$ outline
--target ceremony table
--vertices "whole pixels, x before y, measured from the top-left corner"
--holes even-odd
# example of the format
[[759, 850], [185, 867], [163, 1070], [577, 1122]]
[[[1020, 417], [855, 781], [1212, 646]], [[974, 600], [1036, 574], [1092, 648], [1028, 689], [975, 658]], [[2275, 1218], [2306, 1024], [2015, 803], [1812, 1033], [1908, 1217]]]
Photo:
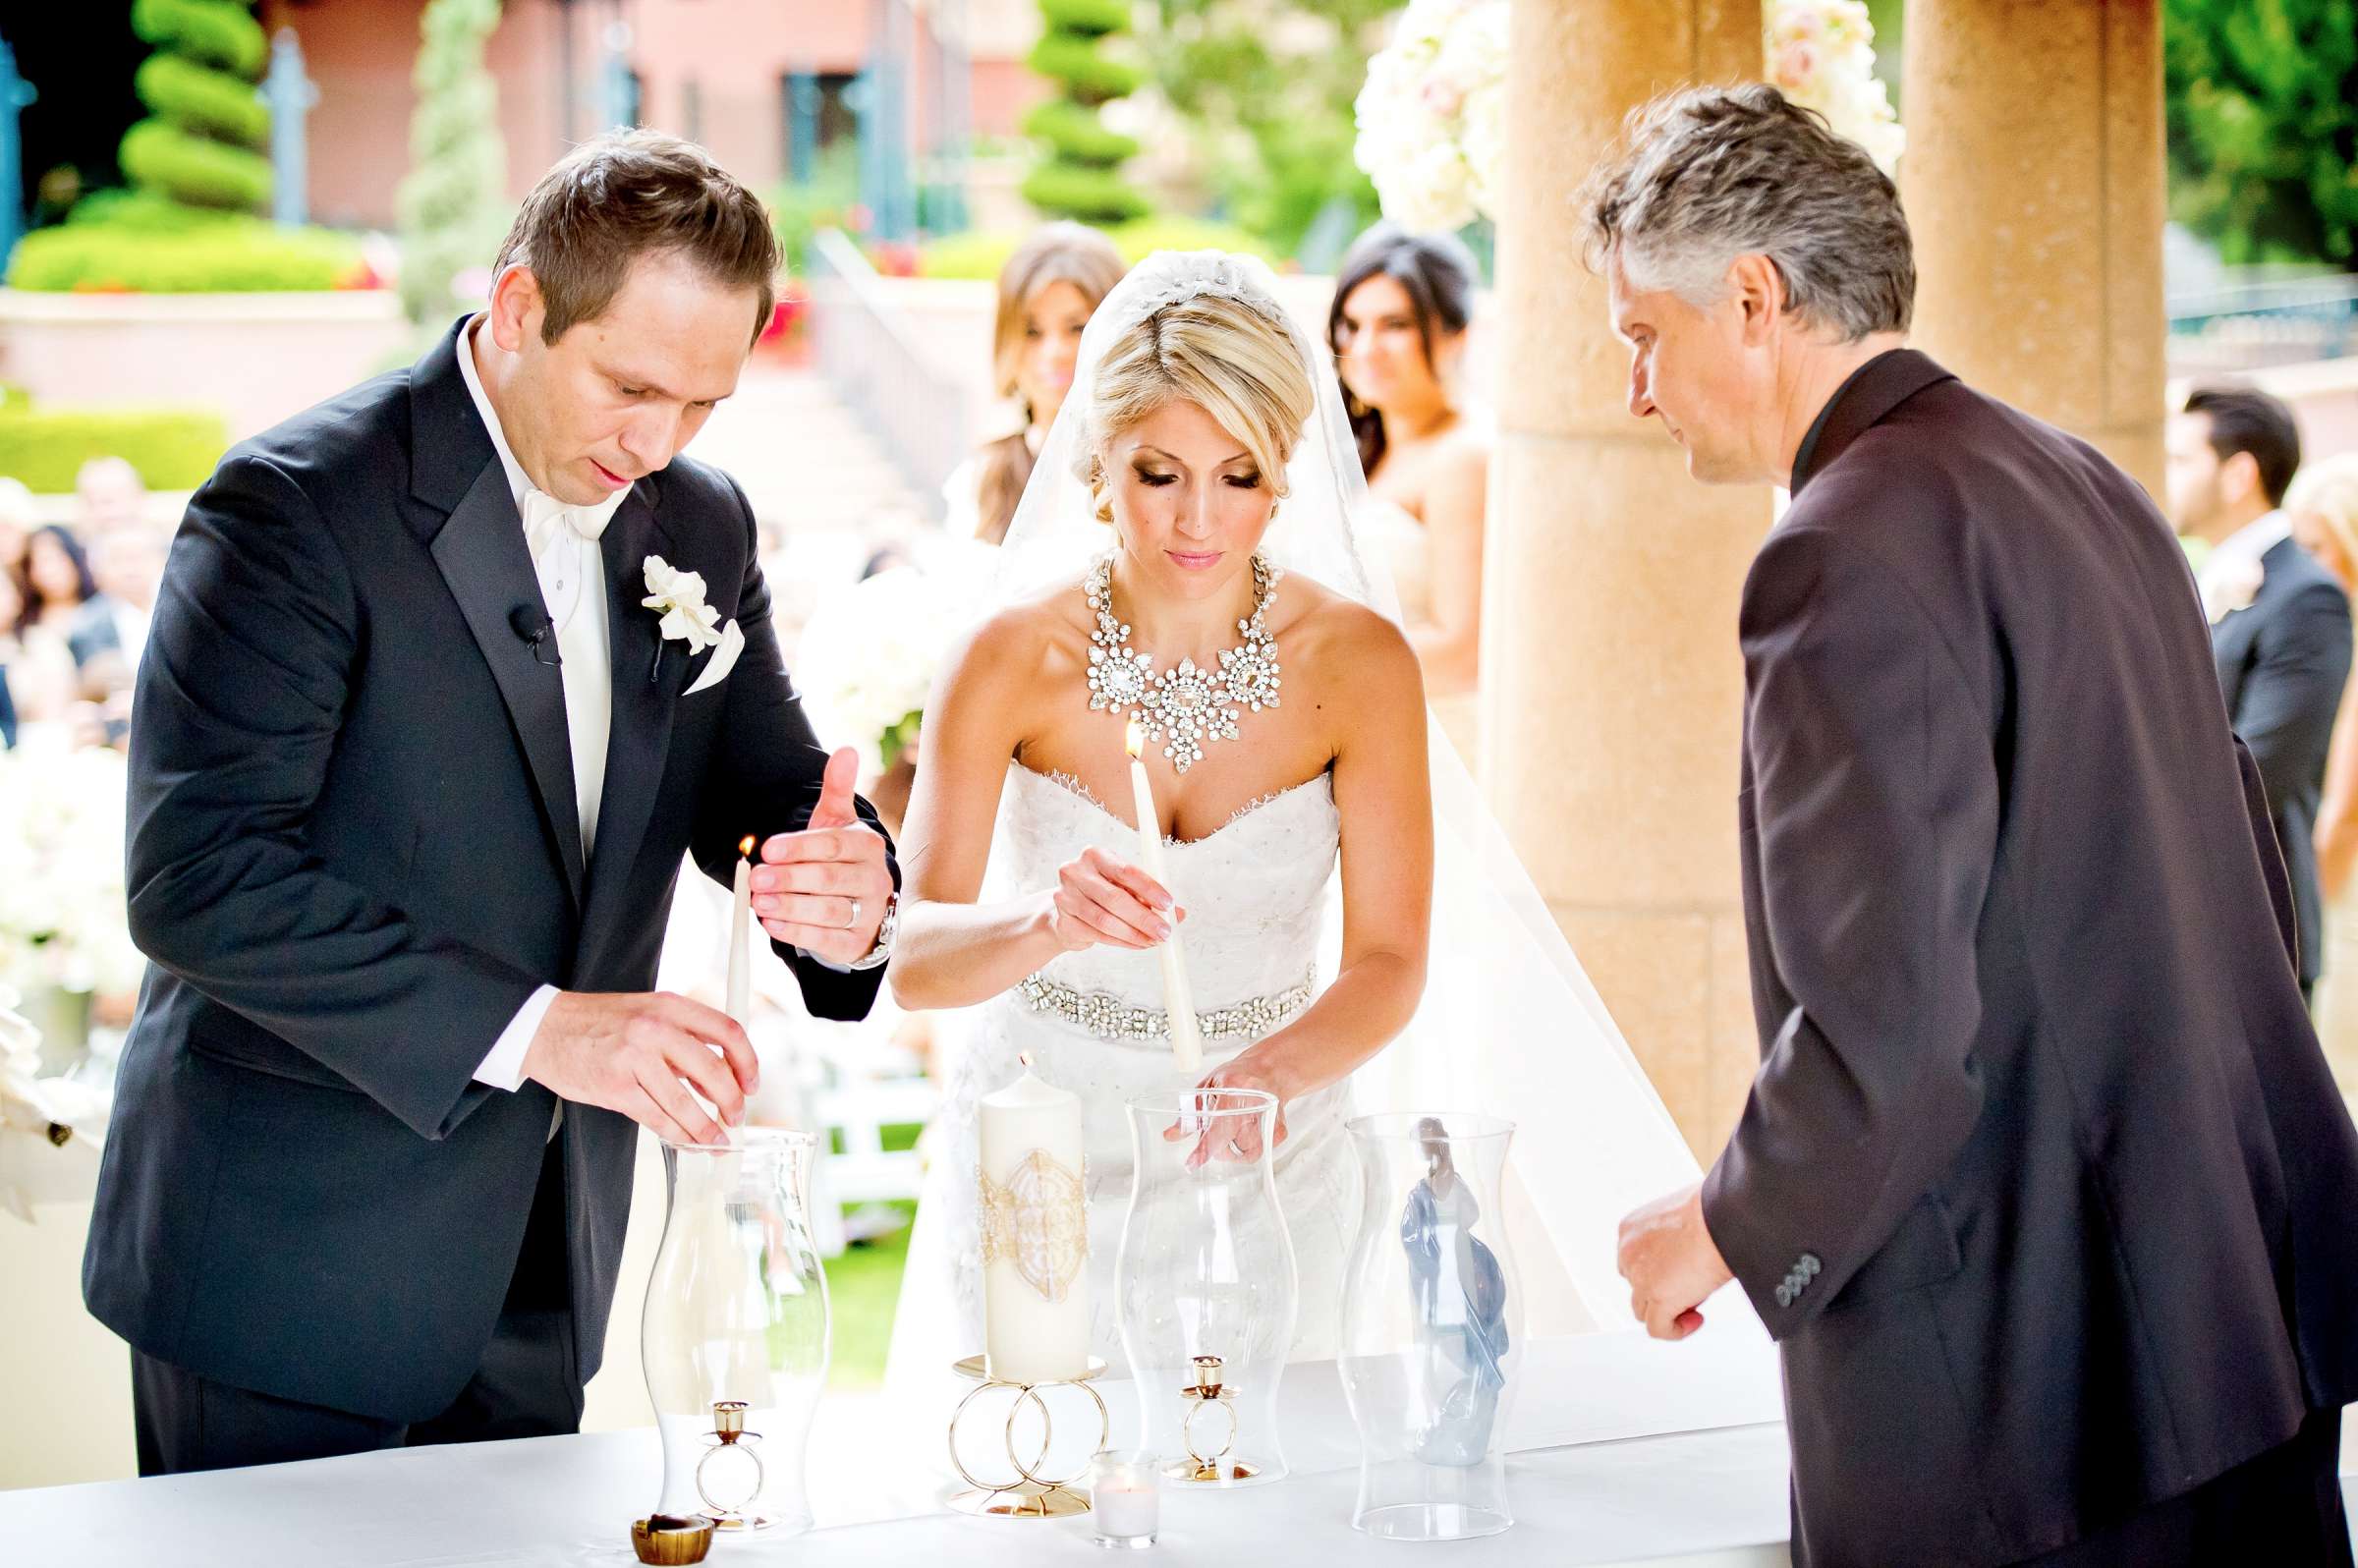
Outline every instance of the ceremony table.
[[[191, 1476], [0, 1492], [0, 1560], [188, 1568], [292, 1562], [384, 1568], [629, 1564], [628, 1522], [648, 1511], [662, 1473], [656, 1432], [644, 1428], [576, 1436], [415, 1449]], [[1512, 1530], [1482, 1540], [1424, 1548], [1457, 1568], [1647, 1562], [1759, 1568], [1786, 1563], [1786, 1452], [1773, 1356], [1756, 1321], [1736, 1308], [1686, 1345], [1657, 1345], [1633, 1334], [1597, 1334], [1532, 1342], [1508, 1433]], [[787, 1561], [812, 1567], [924, 1562], [957, 1568], [1101, 1561], [1085, 1517], [1051, 1522], [977, 1519], [946, 1510], [936, 1480], [947, 1411], [916, 1428], [841, 1429], [822, 1401], [814, 1433], [812, 1500], [819, 1527], [802, 1537], [718, 1540], [707, 1563]], [[1270, 1484], [1210, 1492], [1164, 1487], [1161, 1539], [1147, 1559], [1192, 1564], [1401, 1563], [1419, 1550], [1353, 1532], [1358, 1444], [1333, 1362], [1288, 1368], [1281, 1414], [1290, 1477]], [[1128, 1382], [1101, 1384], [1121, 1441], [1137, 1407]]]

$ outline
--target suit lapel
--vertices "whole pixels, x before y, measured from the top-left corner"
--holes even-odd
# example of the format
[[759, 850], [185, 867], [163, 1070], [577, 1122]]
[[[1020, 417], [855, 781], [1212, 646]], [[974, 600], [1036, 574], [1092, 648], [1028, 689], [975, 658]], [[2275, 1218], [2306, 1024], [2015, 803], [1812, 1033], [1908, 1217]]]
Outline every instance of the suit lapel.
[[430, 550], [499, 689], [527, 756], [547, 825], [556, 842], [577, 910], [586, 875], [561, 669], [541, 663], [511, 624], [513, 610], [525, 605], [536, 619], [543, 614], [538, 585], [503, 469], [494, 455], [483, 464], [474, 482], [432, 539]]
[[643, 605], [646, 557], [666, 554], [672, 546], [654, 513], [655, 481], [643, 479], [619, 508], [600, 541], [606, 588], [612, 683], [612, 719], [596, 842], [590, 866], [590, 896], [617, 896], [644, 839], [663, 778], [684, 648], [664, 644], [658, 633], [659, 616]]

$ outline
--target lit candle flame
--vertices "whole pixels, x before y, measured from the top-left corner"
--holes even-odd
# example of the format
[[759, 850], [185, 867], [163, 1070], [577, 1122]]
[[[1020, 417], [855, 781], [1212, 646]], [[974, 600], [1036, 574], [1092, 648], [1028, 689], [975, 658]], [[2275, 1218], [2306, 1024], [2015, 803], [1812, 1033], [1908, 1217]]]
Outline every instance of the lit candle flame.
[[1138, 758], [1144, 754], [1146, 739], [1145, 728], [1138, 718], [1134, 717], [1128, 723], [1126, 734], [1126, 749], [1129, 756], [1134, 759]]
[[753, 855], [757, 841], [755, 835], [748, 835], [741, 840], [739, 847], [741, 856], [750, 859]]

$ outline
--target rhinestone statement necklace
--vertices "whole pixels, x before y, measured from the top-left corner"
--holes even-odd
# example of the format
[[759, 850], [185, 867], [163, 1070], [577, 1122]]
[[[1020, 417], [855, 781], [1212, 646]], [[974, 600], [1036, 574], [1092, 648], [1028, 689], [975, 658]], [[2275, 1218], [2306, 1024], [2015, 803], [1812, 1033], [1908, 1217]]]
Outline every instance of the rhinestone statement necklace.
[[1092, 711], [1126, 712], [1139, 721], [1151, 741], [1163, 741], [1162, 754], [1182, 775], [1202, 756], [1207, 740], [1237, 740], [1240, 713], [1280, 706], [1277, 646], [1264, 622], [1282, 573], [1257, 554], [1252, 561], [1256, 596], [1251, 616], [1236, 623], [1243, 643], [1219, 654], [1217, 671], [1196, 665], [1190, 656], [1157, 675], [1152, 657], [1130, 646], [1132, 629], [1113, 614], [1110, 584], [1112, 555], [1098, 558], [1085, 581], [1085, 593], [1096, 620], [1087, 678]]

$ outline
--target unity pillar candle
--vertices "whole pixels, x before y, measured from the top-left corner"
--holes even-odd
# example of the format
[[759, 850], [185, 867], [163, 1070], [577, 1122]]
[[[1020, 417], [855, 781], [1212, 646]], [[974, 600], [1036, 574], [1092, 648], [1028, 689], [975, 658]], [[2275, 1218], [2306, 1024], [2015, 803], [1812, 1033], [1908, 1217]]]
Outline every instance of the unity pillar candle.
[[1038, 1078], [1026, 1054], [1024, 1076], [981, 1100], [979, 1109], [980, 1186], [986, 1372], [995, 1380], [1028, 1384], [1079, 1378], [1087, 1370], [1089, 1337], [1083, 1116], [1080, 1098]]
[[[1165, 1005], [1173, 1053], [1178, 1066], [1188, 1074], [1201, 1071], [1203, 1058], [1201, 1036], [1177, 927], [1177, 907], [1169, 913], [1173, 932], [1158, 946]], [[1130, 721], [1126, 739], [1140, 840], [1141, 869], [1170, 891], [1159, 818], [1143, 756], [1145, 729], [1135, 718]]]

